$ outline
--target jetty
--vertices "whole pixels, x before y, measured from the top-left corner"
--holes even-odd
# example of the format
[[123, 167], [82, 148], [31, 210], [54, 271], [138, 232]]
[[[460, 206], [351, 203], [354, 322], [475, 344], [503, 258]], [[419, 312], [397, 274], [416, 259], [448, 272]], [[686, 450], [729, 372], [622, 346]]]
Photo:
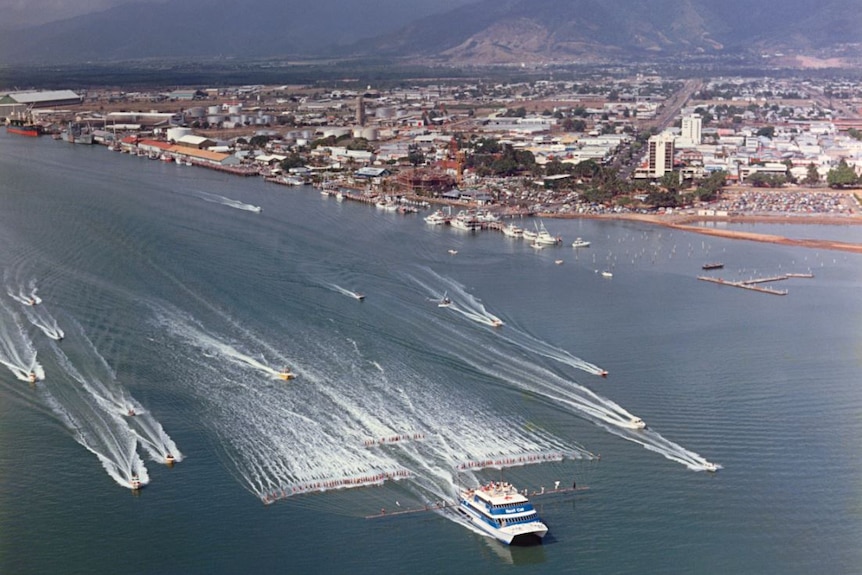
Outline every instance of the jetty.
[[736, 281], [726, 280], [718, 277], [704, 276], [697, 276], [698, 280], [736, 287], [753, 291], [775, 295], [787, 295], [789, 291], [776, 289], [762, 284], [794, 278], [812, 278], [815, 276], [811, 273], [787, 273], [779, 275], [740, 281]]

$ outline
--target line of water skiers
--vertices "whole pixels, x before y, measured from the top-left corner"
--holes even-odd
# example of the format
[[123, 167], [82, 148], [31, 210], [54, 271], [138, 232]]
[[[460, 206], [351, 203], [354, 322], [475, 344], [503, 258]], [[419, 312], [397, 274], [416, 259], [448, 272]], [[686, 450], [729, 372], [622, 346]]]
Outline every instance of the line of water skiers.
[[482, 468], [494, 465], [512, 465], [520, 463], [529, 463], [545, 461], [561, 461], [566, 457], [561, 453], [554, 453], [552, 454], [539, 454], [523, 456], [515, 458], [508, 458], [492, 460], [473, 461], [469, 461], [459, 464], [457, 468], [461, 470], [472, 468]]
[[399, 470], [392, 472], [387, 472], [370, 475], [337, 479], [289, 486], [267, 493], [262, 496], [262, 500], [266, 504], [297, 494], [343, 487], [360, 486], [383, 483], [386, 479], [397, 479], [406, 478], [411, 476], [411, 472], [407, 470]]
[[364, 442], [364, 446], [371, 446], [380, 444], [393, 443], [404, 441], [424, 439], [426, 435], [423, 433], [418, 433], [410, 435], [409, 434], [392, 436], [387, 438], [386, 437], [379, 439], [369, 439]]

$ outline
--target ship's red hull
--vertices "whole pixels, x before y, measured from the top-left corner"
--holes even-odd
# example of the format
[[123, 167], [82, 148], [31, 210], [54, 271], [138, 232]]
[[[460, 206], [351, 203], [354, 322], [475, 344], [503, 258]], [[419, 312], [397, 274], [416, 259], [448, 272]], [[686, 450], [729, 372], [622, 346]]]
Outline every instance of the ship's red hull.
[[7, 126], [7, 132], [10, 133], [24, 136], [33, 137], [37, 137], [40, 135], [40, 131], [38, 128], [30, 126]]

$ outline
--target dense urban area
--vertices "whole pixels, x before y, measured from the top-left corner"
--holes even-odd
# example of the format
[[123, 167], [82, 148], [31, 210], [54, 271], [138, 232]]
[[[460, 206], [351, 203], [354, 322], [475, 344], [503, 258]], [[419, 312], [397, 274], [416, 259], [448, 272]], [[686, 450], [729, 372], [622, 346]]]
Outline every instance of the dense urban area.
[[24, 135], [42, 135], [73, 144], [102, 144], [115, 151], [178, 164], [205, 167], [245, 176], [261, 176], [278, 185], [312, 184], [346, 197], [404, 209], [418, 201], [454, 205], [463, 210], [490, 210], [499, 215], [532, 214], [561, 217], [612, 214], [670, 214], [706, 217], [789, 214], [853, 219], [858, 216], [862, 166], [862, 88], [851, 80], [803, 80], [727, 77], [711, 79], [670, 80], [657, 76], [638, 75], [627, 78], [596, 78], [580, 81], [538, 80], [518, 83], [438, 82], [388, 88], [250, 85], [225, 88], [197, 87], [135, 92], [111, 89], [0, 92], [0, 116], [7, 117], [7, 131]]

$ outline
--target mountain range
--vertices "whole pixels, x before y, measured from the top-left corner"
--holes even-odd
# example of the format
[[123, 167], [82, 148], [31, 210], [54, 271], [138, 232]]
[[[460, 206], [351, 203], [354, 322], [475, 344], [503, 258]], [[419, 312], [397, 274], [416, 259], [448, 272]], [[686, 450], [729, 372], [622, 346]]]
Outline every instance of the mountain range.
[[372, 3], [355, 0], [258, 0], [252, 4], [217, 0], [175, 0], [161, 3], [133, 2], [95, 13], [23, 29], [5, 31], [0, 39], [0, 64], [37, 63], [69, 63], [160, 58], [254, 58], [365, 57], [431, 60], [451, 64], [486, 64], [549, 61], [609, 61], [619, 57], [733, 53], [769, 50], [814, 50], [847, 43], [862, 43], [862, 15], [857, 0], [722, 0], [522, 0], [437, 0], [433, 3], [402, 0], [376, 0]]

